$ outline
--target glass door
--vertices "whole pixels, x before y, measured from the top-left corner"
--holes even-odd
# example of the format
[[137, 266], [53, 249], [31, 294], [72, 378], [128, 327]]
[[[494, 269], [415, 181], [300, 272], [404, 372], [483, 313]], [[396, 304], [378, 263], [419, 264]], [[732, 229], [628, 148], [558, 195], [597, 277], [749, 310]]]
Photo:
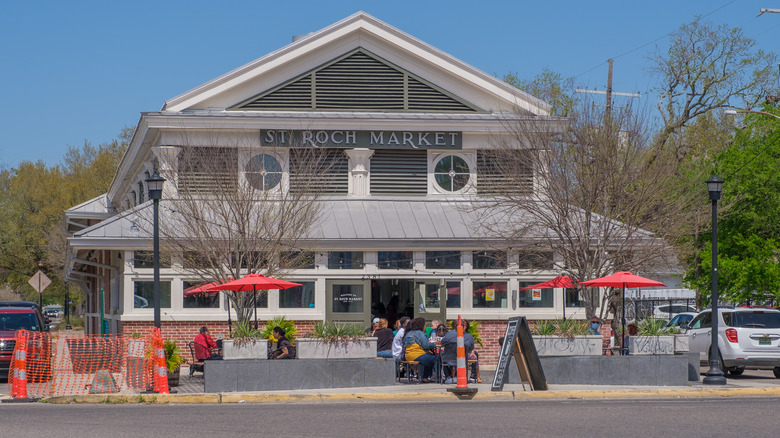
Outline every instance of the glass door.
[[446, 320], [446, 304], [447, 298], [446, 281], [443, 279], [439, 280], [415, 281], [414, 300], [414, 317], [424, 317], [427, 322], [437, 319], [443, 322]]
[[367, 280], [328, 280], [326, 283], [327, 292], [326, 293], [326, 318], [328, 322], [357, 323], [364, 324], [368, 329], [370, 320], [370, 282]]

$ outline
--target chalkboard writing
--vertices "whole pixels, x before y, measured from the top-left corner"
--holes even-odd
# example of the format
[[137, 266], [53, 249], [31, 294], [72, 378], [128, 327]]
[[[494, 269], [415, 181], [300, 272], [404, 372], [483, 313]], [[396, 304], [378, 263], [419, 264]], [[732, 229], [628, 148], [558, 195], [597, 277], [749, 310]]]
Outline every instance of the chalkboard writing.
[[509, 365], [516, 341], [518, 325], [521, 317], [514, 317], [509, 319], [507, 325], [503, 343], [500, 351], [499, 352], [499, 358], [491, 389], [493, 391], [501, 391], [507, 379], [508, 375]]
[[513, 317], [508, 320], [502, 347], [499, 353], [499, 359], [491, 390], [496, 391], [501, 391], [508, 377], [509, 365], [513, 356], [523, 383], [530, 383], [532, 390], [548, 390], [547, 383], [534, 345], [531, 336], [526, 317]]

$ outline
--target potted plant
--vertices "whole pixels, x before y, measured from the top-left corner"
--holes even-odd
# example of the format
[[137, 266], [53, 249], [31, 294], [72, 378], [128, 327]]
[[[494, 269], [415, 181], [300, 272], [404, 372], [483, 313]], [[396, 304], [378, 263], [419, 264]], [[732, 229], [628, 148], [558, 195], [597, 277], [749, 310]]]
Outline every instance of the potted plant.
[[278, 326], [285, 331], [285, 337], [295, 346], [295, 335], [297, 335], [297, 329], [293, 320], [287, 320], [285, 316], [279, 316], [281, 317], [276, 317], [268, 321], [266, 325], [260, 332], [260, 336], [271, 344], [275, 343], [275, 338], [272, 336], [274, 328]]
[[666, 321], [662, 319], [651, 318], [647, 318], [639, 321], [637, 325], [638, 331], [638, 335], [629, 337], [628, 344], [629, 350], [629, 354], [642, 355], [674, 354], [675, 346], [675, 340], [673, 334], [673, 327], [666, 327]]
[[319, 322], [314, 325], [314, 330], [305, 337], [297, 340], [297, 358], [302, 359], [330, 359], [353, 358], [376, 358], [377, 346], [377, 338], [366, 336], [365, 327], [360, 324], [355, 323], [339, 324], [331, 322]]
[[541, 320], [534, 322], [531, 326], [531, 331], [533, 335], [533, 340], [539, 356], [569, 356], [592, 355], [602, 355], [602, 335], [589, 335], [587, 329], [587, 322], [570, 318], [566, 320], [559, 319], [553, 320]]
[[268, 349], [268, 341], [262, 338], [260, 331], [254, 329], [253, 323], [249, 321], [237, 321], [234, 325], [230, 338], [223, 340], [223, 357], [225, 360], [242, 359], [267, 359]]
[[186, 361], [180, 354], [180, 350], [175, 340], [168, 340], [163, 343], [165, 355], [167, 372], [168, 372], [168, 385], [171, 387], [179, 385], [180, 369], [181, 364], [185, 363]]

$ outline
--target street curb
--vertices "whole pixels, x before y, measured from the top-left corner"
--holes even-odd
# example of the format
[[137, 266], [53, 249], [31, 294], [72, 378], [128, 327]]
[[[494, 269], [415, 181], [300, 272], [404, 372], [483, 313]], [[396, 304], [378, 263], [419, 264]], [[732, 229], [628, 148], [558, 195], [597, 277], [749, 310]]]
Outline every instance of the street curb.
[[[291, 394], [287, 393], [232, 393], [210, 394], [159, 394], [155, 395], [121, 394], [86, 395], [53, 397], [41, 400], [41, 402], [57, 404], [79, 403], [90, 404], [131, 404], [138, 403], [161, 404], [188, 404], [283, 403], [380, 401], [384, 402], [431, 401], [457, 401], [458, 397], [442, 388], [442, 392], [422, 391], [413, 391], [380, 393], [376, 392]], [[780, 397], [780, 387], [775, 388], [704, 388], [636, 390], [582, 390], [560, 391], [503, 391], [499, 392], [485, 391], [479, 392], [471, 399], [481, 401], [514, 401], [592, 399], [702, 398], [725, 397]]]

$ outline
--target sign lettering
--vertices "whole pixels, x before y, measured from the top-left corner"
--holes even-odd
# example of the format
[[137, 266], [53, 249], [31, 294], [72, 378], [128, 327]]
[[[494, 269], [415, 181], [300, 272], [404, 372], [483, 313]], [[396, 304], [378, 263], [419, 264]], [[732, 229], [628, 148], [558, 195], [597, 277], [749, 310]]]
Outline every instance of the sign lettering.
[[448, 149], [458, 150], [462, 148], [462, 132], [427, 132], [405, 131], [381, 131], [305, 130], [260, 130], [261, 146], [268, 146], [302, 148], [310, 147], [343, 148], [350, 148], [363, 147], [375, 149]]

